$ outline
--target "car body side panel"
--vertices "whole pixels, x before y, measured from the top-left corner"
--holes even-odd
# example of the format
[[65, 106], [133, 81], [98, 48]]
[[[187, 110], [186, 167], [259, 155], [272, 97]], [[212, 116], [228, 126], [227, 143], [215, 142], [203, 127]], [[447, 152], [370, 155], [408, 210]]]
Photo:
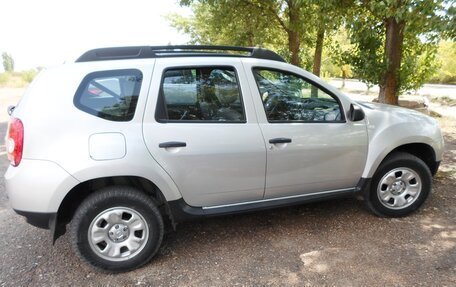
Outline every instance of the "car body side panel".
[[[158, 125], [154, 118], [154, 111], [157, 98], [157, 83], [151, 83], [156, 59], [109, 61], [67, 64], [42, 72], [29, 87], [13, 114], [24, 123], [24, 140], [23, 161], [19, 167], [9, 167], [6, 176], [8, 191], [16, 197], [12, 200], [13, 208], [42, 212], [55, 212], [64, 196], [78, 183], [97, 178], [116, 176], [141, 176], [155, 183], [169, 202], [183, 197], [175, 181], [146, 147], [143, 131], [146, 125]], [[326, 128], [324, 134], [328, 132], [328, 141], [334, 143], [333, 148], [316, 147], [317, 137], [309, 139], [302, 135], [295, 142], [305, 146], [305, 152], [311, 154], [308, 160], [300, 164], [308, 168], [319, 163], [311, 157], [316, 150], [326, 149], [326, 156], [331, 158], [340, 157], [345, 161], [350, 161], [352, 153], [358, 158], [364, 151], [361, 143], [348, 136], [355, 131], [360, 132], [364, 123], [369, 145], [359, 177], [371, 178], [382, 160], [398, 146], [411, 143], [426, 143], [434, 149], [437, 161], [442, 160], [443, 140], [437, 122], [431, 118], [412, 110], [383, 105], [360, 104], [366, 115], [365, 121], [354, 123], [347, 120], [346, 129], [337, 137], [331, 134], [331, 127]], [[239, 133], [229, 125], [225, 126], [231, 135], [229, 151], [221, 160], [232, 159], [233, 172], [229, 180], [223, 182], [212, 179], [212, 185], [222, 183], [219, 191], [211, 195], [200, 193], [198, 199], [192, 202], [192, 193], [185, 199], [195, 205], [209, 205], [231, 203], [261, 198], [264, 190], [265, 159], [260, 154], [272, 153], [266, 140], [258, 138], [262, 132], [259, 125], [268, 125], [260, 98], [250, 95], [258, 92], [254, 79], [245, 79], [251, 68], [240, 74], [246, 114], [248, 121], [243, 131]], [[79, 110], [73, 104], [74, 94], [84, 76], [92, 72], [115, 69], [139, 69], [144, 76], [134, 119], [128, 122], [114, 122], [102, 119]], [[274, 61], [246, 58], [241, 59], [217, 57], [162, 58], [163, 66], [196, 66], [204, 64], [220, 66], [238, 61], [252, 66], [266, 66], [289, 71], [303, 76], [322, 85], [340, 99], [346, 115], [353, 101], [340, 92], [313, 75], [289, 64]], [[125, 156], [122, 150], [118, 150], [107, 160], [95, 160], [90, 157], [90, 138], [93, 134], [117, 133], [125, 138]], [[250, 151], [258, 154], [252, 157], [250, 172], [241, 173], [241, 177], [234, 176], [235, 161], [249, 159], [245, 154], [235, 152], [243, 145], [238, 136], [250, 144]], [[329, 176], [334, 176], [334, 185], [321, 185], [316, 181], [308, 186], [316, 190], [350, 187], [354, 181], [338, 178], [337, 171], [344, 167], [335, 164], [339, 169], [327, 169]], [[21, 202], [28, 199], [27, 192], [34, 193], [29, 183], [45, 177], [49, 172], [58, 175], [34, 190], [47, 189], [38, 195], [29, 195], [34, 206]], [[191, 127], [181, 126], [171, 133], [164, 125], [157, 132], [169, 136], [190, 133]], [[205, 131], [208, 139], [216, 135], [225, 136], [227, 131], [218, 125], [213, 130]], [[192, 165], [186, 163], [190, 173], [204, 172], [208, 178], [214, 169], [206, 165], [205, 170], [191, 169]], [[277, 169], [283, 172], [271, 175], [286, 178], [293, 169], [277, 165]], [[21, 169], [32, 165], [40, 171], [35, 175], [29, 175]], [[234, 182], [236, 191], [225, 197], [224, 190]], [[265, 137], [278, 137], [282, 130], [278, 128]], [[284, 190], [266, 196], [281, 196], [292, 192]], [[307, 133], [317, 133], [319, 129], [309, 125]], [[361, 165], [357, 159], [356, 170]], [[20, 189], [22, 195], [13, 192]], [[220, 148], [227, 143], [222, 140]], [[340, 153], [340, 146], [346, 151]], [[195, 158], [202, 154], [194, 153]], [[352, 151], [346, 152], [350, 145]], [[181, 173], [182, 178], [189, 175]], [[223, 173], [219, 172], [219, 180]]]
[[261, 125], [266, 140], [281, 137], [291, 138], [292, 142], [285, 146], [269, 145], [265, 198], [270, 198], [355, 187], [359, 180], [363, 171], [367, 153], [367, 136], [364, 124], [342, 123], [320, 123], [316, 124], [289, 124]]
[[[363, 171], [368, 151], [366, 124], [365, 120], [357, 122], [324, 123], [303, 122], [287, 123], [268, 123], [261, 98], [252, 71], [252, 67], [260, 67], [276, 69], [286, 71], [290, 70], [304, 78], [315, 82], [329, 90], [333, 90], [330, 86], [311, 75], [291, 65], [272, 61], [267, 62], [250, 59], [243, 60], [246, 73], [249, 79], [252, 97], [254, 101], [265, 142], [268, 148], [267, 157], [267, 169], [265, 193], [265, 198], [271, 198], [355, 187], [359, 180]], [[276, 145], [270, 144], [269, 140], [275, 138], [291, 138], [291, 143]], [[334, 93], [340, 100], [344, 110], [348, 110], [350, 105], [345, 97]]]
[[[175, 200], [182, 197], [173, 181], [161, 167], [150, 155], [145, 145], [142, 135], [142, 120], [155, 60], [143, 60], [68, 64], [46, 70], [33, 85], [33, 90], [28, 91], [12, 115], [21, 119], [24, 125], [24, 144], [23, 159], [41, 160], [53, 162], [60, 166], [80, 182], [98, 178], [117, 176], [138, 176], [146, 178], [156, 184], [167, 200]], [[134, 118], [127, 122], [114, 122], [99, 118], [77, 109], [73, 103], [73, 97], [82, 79], [88, 74], [95, 71], [115, 70], [118, 69], [139, 69], [143, 75], [142, 84]], [[90, 138], [93, 134], [113, 133], [122, 135], [125, 139], [125, 155], [112, 160], [93, 160], [90, 155]], [[64, 189], [65, 194], [72, 189]], [[60, 190], [50, 191], [60, 193]], [[43, 197], [42, 201], [50, 199]]]
[[[184, 65], [178, 57], [173, 59], [158, 59], [156, 65], [144, 119], [143, 133], [150, 153], [160, 164], [173, 179], [186, 202], [192, 206], [207, 206], [261, 199], [264, 193], [264, 182], [266, 162], [266, 150], [248, 89], [240, 60], [233, 58], [218, 59], [215, 65], [213, 58], [191, 58], [186, 60]], [[158, 123], [155, 118], [155, 108], [164, 69], [172, 67], [177, 68], [197, 66], [228, 66], [236, 69], [240, 85], [247, 123], [232, 123], [176, 122]], [[186, 142], [186, 147], [170, 148], [159, 148], [161, 142]]]
[[441, 161], [443, 152], [444, 143], [440, 129], [436, 120], [419, 112], [413, 110], [387, 105], [368, 103], [361, 103], [368, 122], [369, 146], [369, 152], [365, 168], [362, 177], [369, 178], [373, 176], [376, 170], [384, 158], [393, 150], [398, 147], [406, 144], [419, 143], [423, 143], [432, 147], [435, 153], [436, 161]]
[[10, 167], [5, 174], [6, 189], [8, 193], [8, 197], [11, 205], [15, 210], [42, 213], [53, 213], [57, 212], [60, 205], [67, 192], [80, 182], [54, 162], [43, 160], [35, 160], [23, 159], [20, 165], [16, 167]]

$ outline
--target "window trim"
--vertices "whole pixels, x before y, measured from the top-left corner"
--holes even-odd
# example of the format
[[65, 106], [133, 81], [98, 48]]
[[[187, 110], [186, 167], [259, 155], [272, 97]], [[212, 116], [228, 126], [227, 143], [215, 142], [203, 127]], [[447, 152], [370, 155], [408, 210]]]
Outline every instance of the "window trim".
[[[133, 120], [136, 113], [136, 109], [143, 82], [143, 73], [138, 69], [119, 69], [117, 70], [107, 70], [91, 72], [84, 77], [78, 87], [73, 98], [73, 103], [76, 108], [84, 112], [101, 119], [109, 121], [118, 122], [129, 122]], [[141, 78], [141, 82], [139, 85], [135, 86], [135, 90], [138, 94], [138, 98], [135, 105], [130, 105], [128, 112], [129, 114], [132, 113], [132, 118], [120, 118], [114, 119], [108, 117], [114, 117], [111, 115], [107, 115], [101, 112], [84, 105], [81, 102], [81, 98], [85, 90], [90, 82], [91, 81], [97, 78], [103, 78], [119, 76], [127, 76], [132, 75]]]
[[[156, 122], [163, 124], [170, 123], [183, 123], [206, 124], [247, 124], [247, 115], [244, 103], [244, 100], [238, 71], [237, 71], [236, 67], [228, 65], [191, 65], [189, 66], [178, 66], [168, 67], [162, 70], [158, 96], [154, 115]], [[163, 91], [163, 86], [165, 78], [165, 73], [170, 70], [189, 69], [200, 69], [202, 68], [225, 69], [229, 69], [234, 71], [236, 77], [237, 83], [237, 88], [239, 93], [241, 106], [244, 116], [244, 120], [240, 121], [227, 121], [205, 120], [178, 120], [160, 119], [160, 115], [161, 116], [165, 115], [168, 119], [168, 113], [165, 102]]]
[[[320, 84], [304, 76], [298, 74], [291, 71], [284, 70], [277, 68], [262, 66], [251, 66], [251, 72], [255, 82], [260, 98], [263, 107], [263, 111], [265, 115], [267, 121], [272, 124], [295, 123], [346, 123], [345, 111], [341, 101], [336, 95]], [[286, 121], [288, 120], [282, 120], [270, 121], [268, 118], [261, 95], [260, 88], [258, 82], [254, 76], [254, 69], [260, 69], [278, 72], [288, 74], [290, 74], [299, 78], [310, 84], [315, 86], [336, 100], [341, 110], [341, 119], [332, 121], [315, 121], [295, 120]]]

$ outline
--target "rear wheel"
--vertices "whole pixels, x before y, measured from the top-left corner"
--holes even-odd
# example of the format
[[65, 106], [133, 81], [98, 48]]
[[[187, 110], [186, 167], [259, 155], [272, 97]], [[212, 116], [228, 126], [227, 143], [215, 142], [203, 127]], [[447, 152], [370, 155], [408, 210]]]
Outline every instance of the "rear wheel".
[[368, 208], [374, 213], [380, 216], [393, 217], [399, 217], [407, 215], [421, 206], [431, 191], [432, 179], [431, 173], [428, 167], [422, 160], [415, 156], [407, 153], [400, 153], [399, 152], [391, 155], [380, 165], [373, 178], [370, 189], [365, 197]]
[[164, 230], [162, 217], [151, 198], [136, 189], [129, 187], [109, 187], [93, 193], [84, 201], [77, 210], [71, 224], [71, 232], [73, 245], [80, 257], [94, 266], [106, 270], [116, 272], [132, 270], [141, 266], [149, 261], [158, 252], [163, 236]]

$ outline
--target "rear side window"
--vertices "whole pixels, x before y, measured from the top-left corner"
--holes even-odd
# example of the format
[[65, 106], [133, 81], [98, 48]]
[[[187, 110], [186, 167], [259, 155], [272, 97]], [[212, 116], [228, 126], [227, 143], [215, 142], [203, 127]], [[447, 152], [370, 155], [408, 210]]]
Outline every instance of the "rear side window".
[[74, 103], [76, 107], [85, 112], [104, 119], [114, 121], [129, 121], [133, 118], [135, 111], [142, 81], [142, 73], [138, 70], [132, 68], [127, 70], [118, 70], [94, 72], [89, 74], [84, 78], [77, 91], [74, 99]]
[[233, 67], [199, 67], [197, 68], [185, 68], [171, 69], [164, 72], [156, 116], [157, 121], [162, 122], [206, 122], [219, 123], [223, 122], [236, 123], [245, 123], [245, 115], [240, 90], [236, 73]]

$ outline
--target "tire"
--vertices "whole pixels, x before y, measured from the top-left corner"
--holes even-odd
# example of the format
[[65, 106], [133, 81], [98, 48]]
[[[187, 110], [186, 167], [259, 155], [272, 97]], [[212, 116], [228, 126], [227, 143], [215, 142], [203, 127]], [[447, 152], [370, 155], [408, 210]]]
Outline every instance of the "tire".
[[411, 213], [420, 207], [424, 202], [430, 193], [432, 185], [432, 175], [427, 165], [419, 158], [410, 154], [401, 152], [397, 152], [390, 155], [381, 163], [373, 177], [371, 185], [364, 197], [369, 210], [375, 214], [382, 217], [402, 217]]
[[123, 272], [138, 268], [151, 260], [157, 252], [161, 244], [164, 232], [164, 226], [162, 217], [152, 199], [140, 191], [130, 187], [113, 186], [102, 189], [88, 196], [77, 209], [71, 223], [70, 232], [73, 247], [81, 259], [96, 267], [109, 272]]

